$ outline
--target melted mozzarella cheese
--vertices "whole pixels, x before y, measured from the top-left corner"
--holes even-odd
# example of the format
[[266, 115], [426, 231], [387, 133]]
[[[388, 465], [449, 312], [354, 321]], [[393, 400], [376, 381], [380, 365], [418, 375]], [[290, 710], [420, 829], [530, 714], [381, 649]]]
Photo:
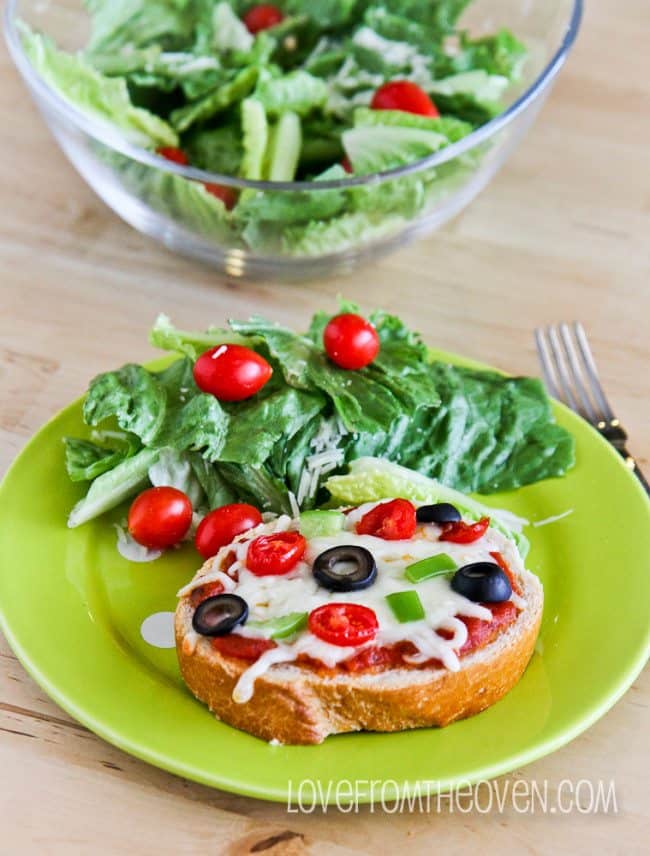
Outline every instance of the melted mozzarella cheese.
[[[282, 576], [255, 576], [246, 567], [246, 555], [250, 542], [260, 535], [296, 528], [297, 522], [284, 515], [267, 522], [240, 536], [217, 554], [210, 569], [180, 590], [179, 596], [189, 593], [194, 588], [214, 580], [220, 580], [227, 591], [234, 591], [248, 603], [250, 620], [257, 622], [278, 618], [293, 612], [309, 612], [326, 603], [340, 602], [361, 604], [373, 610], [378, 620], [379, 630], [373, 641], [357, 647], [330, 645], [306, 630], [266, 651], [241, 676], [233, 693], [233, 699], [240, 703], [248, 701], [254, 692], [254, 681], [276, 663], [295, 661], [301, 653], [318, 660], [331, 668], [370, 645], [386, 646], [403, 641], [411, 642], [418, 651], [406, 661], [415, 664], [438, 658], [448, 670], [457, 671], [460, 667], [458, 651], [467, 639], [467, 627], [457, 616], [489, 620], [493, 617], [489, 609], [468, 599], [452, 590], [448, 576], [439, 576], [413, 585], [405, 576], [406, 567], [416, 561], [443, 553], [448, 554], [458, 567], [473, 562], [494, 560], [489, 552], [498, 550], [517, 574], [523, 569], [520, 557], [514, 545], [496, 530], [489, 528], [483, 537], [470, 545], [439, 541], [440, 529], [436, 524], [419, 525], [414, 537], [408, 540], [392, 541], [356, 533], [355, 525], [378, 502], [364, 504], [347, 515], [345, 529], [335, 535], [310, 539], [304, 559], [290, 573]], [[319, 554], [330, 548], [344, 544], [364, 547], [371, 552], [377, 565], [377, 581], [367, 589], [349, 592], [332, 592], [319, 585], [312, 573], [313, 562]], [[425, 611], [425, 619], [403, 623], [397, 620], [385, 598], [389, 594], [413, 589], [417, 591]], [[221, 561], [233, 551], [237, 560], [230, 570], [237, 570], [238, 582], [219, 570]], [[245, 624], [236, 628], [233, 633], [252, 638], [269, 637], [262, 629]], [[512, 601], [519, 609], [526, 605], [522, 598], [513, 593]], [[451, 637], [446, 639], [437, 634], [438, 630], [450, 631]]]

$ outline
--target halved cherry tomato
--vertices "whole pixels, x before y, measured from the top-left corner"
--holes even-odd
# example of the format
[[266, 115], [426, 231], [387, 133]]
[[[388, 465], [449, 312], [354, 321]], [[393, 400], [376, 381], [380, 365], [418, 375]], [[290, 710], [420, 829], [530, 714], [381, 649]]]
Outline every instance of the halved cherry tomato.
[[259, 536], [251, 542], [247, 550], [246, 567], [256, 576], [279, 575], [285, 574], [292, 570], [303, 557], [306, 549], [307, 543], [303, 535], [294, 531], [288, 531]]
[[434, 118], [439, 116], [439, 112], [435, 105], [424, 90], [413, 82], [405, 80], [394, 80], [382, 85], [375, 93], [371, 102], [371, 108], [379, 110], [397, 110]]
[[378, 625], [377, 617], [372, 609], [359, 604], [334, 602], [324, 604], [311, 612], [308, 619], [309, 630], [320, 639], [331, 644], [344, 647], [360, 645], [373, 639], [377, 633]]
[[388, 540], [403, 540], [412, 538], [416, 530], [416, 510], [412, 503], [405, 499], [396, 499], [377, 505], [365, 514], [357, 524], [356, 529], [357, 533], [363, 535], [370, 535]]
[[151, 549], [164, 549], [175, 545], [188, 533], [192, 520], [192, 505], [188, 497], [181, 491], [173, 487], [161, 486], [145, 490], [133, 501], [128, 514], [128, 531], [137, 542]]
[[262, 517], [258, 509], [249, 504], [241, 503], [232, 503], [213, 510], [203, 518], [196, 531], [195, 542], [198, 552], [206, 559], [216, 554], [220, 548], [232, 542], [236, 536], [262, 523]]
[[465, 544], [474, 542], [483, 536], [489, 527], [490, 521], [490, 517], [483, 517], [478, 522], [470, 524], [460, 521], [442, 524], [442, 532], [438, 540]]
[[345, 313], [333, 317], [326, 326], [323, 335], [324, 346], [328, 357], [336, 364], [342, 368], [350, 370], [355, 370], [365, 367], [375, 359], [380, 349], [380, 341], [377, 332], [372, 324], [359, 315], [352, 313]]
[[195, 363], [193, 373], [197, 386], [203, 391], [211, 394], [221, 401], [238, 401], [246, 399], [258, 392], [268, 381], [272, 374], [272, 368], [266, 360], [254, 351], [244, 346], [233, 344], [221, 344], [202, 354]]
[[235, 205], [237, 201], [237, 193], [234, 188], [214, 183], [205, 183], [204, 187], [207, 192], [219, 199], [223, 202], [227, 210], [231, 210]]
[[285, 18], [280, 9], [271, 4], [260, 4], [254, 6], [245, 13], [243, 17], [243, 21], [250, 33], [255, 34], [261, 31], [272, 27], [280, 23]]
[[238, 634], [224, 634], [226, 635], [213, 637], [210, 641], [213, 647], [225, 656], [238, 658], [250, 661], [255, 661], [266, 651], [272, 648], [277, 647], [277, 643], [272, 640], [261, 638], [244, 637]]
[[181, 165], [189, 166], [189, 160], [184, 151], [176, 147], [161, 147], [156, 150], [158, 154], [168, 160]]

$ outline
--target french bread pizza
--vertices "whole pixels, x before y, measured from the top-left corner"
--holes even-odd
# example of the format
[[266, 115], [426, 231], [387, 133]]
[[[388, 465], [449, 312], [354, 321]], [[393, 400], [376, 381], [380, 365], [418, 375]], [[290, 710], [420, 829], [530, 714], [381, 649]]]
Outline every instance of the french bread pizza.
[[363, 730], [383, 732], [444, 725], [478, 713], [497, 702], [519, 681], [534, 650], [542, 615], [543, 591], [538, 578], [526, 569], [515, 539], [495, 518], [463, 513], [451, 502], [426, 503], [390, 497], [335, 510], [306, 512], [296, 517], [269, 515], [222, 546], [180, 591], [175, 620], [176, 647], [182, 675], [191, 692], [221, 720], [263, 739], [284, 744], [316, 744], [333, 734]]

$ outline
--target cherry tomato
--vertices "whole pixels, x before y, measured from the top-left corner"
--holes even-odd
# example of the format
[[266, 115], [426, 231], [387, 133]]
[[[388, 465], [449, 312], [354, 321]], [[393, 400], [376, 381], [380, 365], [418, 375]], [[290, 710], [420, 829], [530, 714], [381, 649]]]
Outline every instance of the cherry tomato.
[[238, 401], [246, 399], [258, 392], [272, 376], [272, 368], [264, 358], [248, 347], [232, 344], [222, 344], [211, 349], [201, 355], [195, 363], [193, 373], [197, 386], [203, 391], [211, 394], [221, 401]]
[[280, 23], [285, 18], [280, 9], [271, 4], [260, 4], [254, 6], [245, 13], [243, 17], [243, 21], [250, 33], [255, 34], [261, 31], [272, 27]]
[[164, 549], [175, 545], [188, 533], [192, 520], [192, 505], [188, 497], [181, 491], [173, 487], [161, 486], [145, 490], [133, 501], [128, 514], [128, 531], [137, 542], [151, 549]]
[[404, 80], [395, 80], [385, 84], [376, 91], [371, 102], [371, 108], [379, 110], [397, 110], [434, 118], [439, 116], [439, 112], [435, 105], [424, 90], [413, 82]]
[[207, 559], [216, 554], [220, 548], [232, 542], [236, 536], [260, 524], [262, 520], [259, 510], [251, 505], [243, 503], [234, 503], [223, 506], [212, 511], [202, 520], [197, 529], [195, 539], [196, 548], [203, 558]]
[[342, 368], [349, 370], [356, 370], [365, 367], [375, 359], [380, 349], [380, 341], [377, 333], [372, 324], [359, 315], [351, 313], [345, 313], [333, 317], [326, 326], [323, 335], [323, 340], [326, 353], [333, 362]]
[[292, 570], [302, 558], [305, 552], [307, 544], [305, 539], [299, 532], [289, 531], [260, 536], [251, 542], [247, 550], [246, 567], [257, 576], [280, 575], [285, 574]]
[[231, 210], [235, 205], [237, 201], [237, 193], [234, 188], [213, 183], [205, 183], [204, 186], [206, 191], [223, 202], [227, 210]]
[[342, 647], [360, 645], [373, 639], [377, 633], [378, 627], [377, 618], [373, 610], [362, 605], [351, 603], [334, 603], [325, 603], [311, 612], [308, 619], [309, 630], [316, 636], [326, 642]]
[[189, 160], [186, 154], [181, 149], [174, 147], [161, 147], [156, 150], [158, 154], [168, 160], [181, 165], [189, 166]]
[[250, 661], [255, 661], [266, 651], [272, 648], [277, 647], [277, 643], [272, 640], [261, 638], [251, 638], [242, 636], [238, 634], [224, 634], [226, 635], [213, 637], [211, 643], [213, 647], [225, 656], [238, 658]]
[[347, 156], [344, 156], [341, 162], [341, 166], [342, 166], [346, 173], [351, 174], [353, 173], [353, 168], [352, 164], [350, 160]]
[[470, 524], [460, 521], [442, 524], [442, 532], [438, 540], [465, 544], [474, 542], [483, 536], [490, 524], [490, 517], [483, 517], [478, 522]]
[[356, 526], [357, 533], [363, 535], [370, 535], [388, 540], [403, 540], [412, 538], [416, 530], [416, 510], [412, 503], [405, 499], [395, 499], [377, 505], [364, 515]]

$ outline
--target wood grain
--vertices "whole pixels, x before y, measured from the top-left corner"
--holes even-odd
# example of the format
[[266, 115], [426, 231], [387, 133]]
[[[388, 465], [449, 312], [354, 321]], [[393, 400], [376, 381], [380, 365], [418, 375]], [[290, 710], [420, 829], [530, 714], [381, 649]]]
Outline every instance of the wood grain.
[[[536, 324], [579, 317], [588, 328], [613, 405], [631, 434], [631, 446], [647, 470], [650, 457], [650, 346], [647, 335], [650, 312], [650, 105], [648, 45], [650, 26], [646, 0], [628, 0], [622, 17], [620, 4], [591, 0], [577, 48], [535, 128], [490, 188], [460, 218], [432, 237], [350, 277], [303, 284], [221, 282], [212, 271], [171, 255], [124, 225], [95, 198], [62, 157], [30, 103], [4, 51], [0, 56], [0, 107], [4, 117], [0, 185], [0, 472], [5, 469], [35, 428], [82, 391], [91, 375], [123, 360], [151, 357], [144, 333], [160, 310], [185, 327], [256, 311], [300, 328], [314, 309], [333, 305], [336, 294], [398, 312], [432, 343], [524, 374], [538, 371], [530, 332]], [[647, 672], [607, 716], [569, 746], [501, 781], [546, 780], [557, 791], [563, 779], [615, 779], [619, 809], [617, 815], [521, 815], [509, 805], [503, 814], [453, 811], [391, 815], [378, 812], [287, 814], [286, 807], [220, 793], [154, 769], [99, 740], [54, 705], [24, 672], [4, 641], [0, 639], [0, 853], [101, 853], [336, 854], [393, 852], [454, 854], [468, 851], [565, 854], [646, 852], [649, 838], [648, 775], [650, 684]]]

